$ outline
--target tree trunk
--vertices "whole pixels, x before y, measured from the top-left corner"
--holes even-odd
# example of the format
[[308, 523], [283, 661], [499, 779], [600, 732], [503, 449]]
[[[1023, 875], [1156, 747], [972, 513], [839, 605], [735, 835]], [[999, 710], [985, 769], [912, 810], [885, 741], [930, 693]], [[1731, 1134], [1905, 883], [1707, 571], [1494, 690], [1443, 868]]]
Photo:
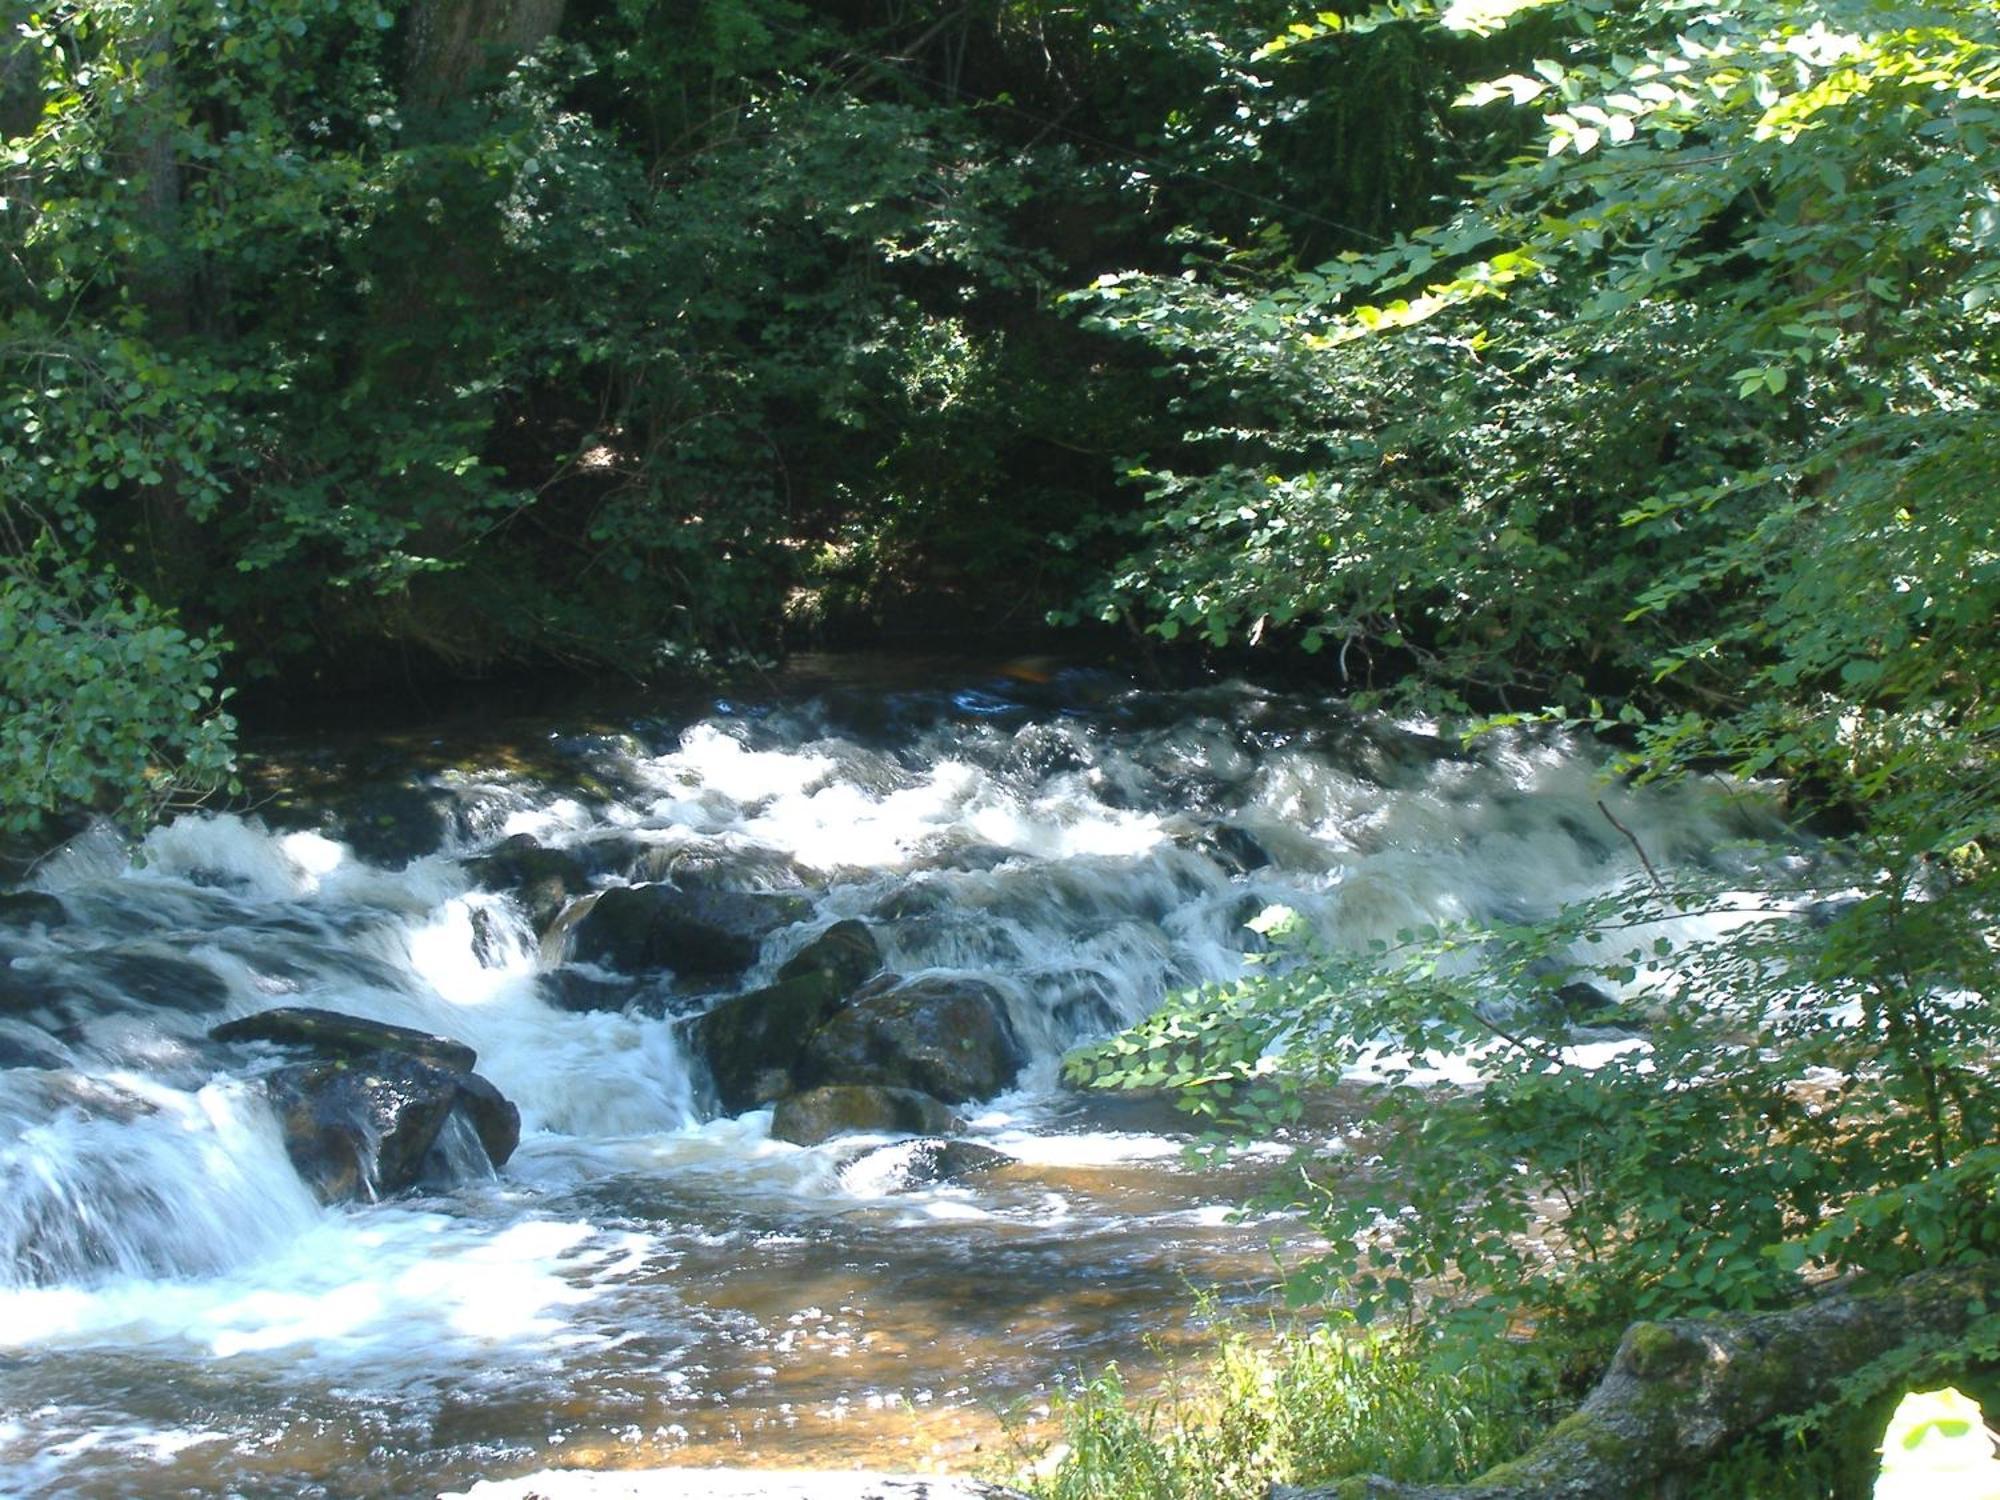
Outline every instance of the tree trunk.
[[26, 135], [36, 126], [41, 112], [39, 84], [39, 49], [33, 47], [12, 27], [0, 23], [0, 140]]
[[191, 325], [192, 279], [180, 233], [182, 197], [181, 172], [177, 154], [178, 100], [174, 35], [170, 10], [134, 48], [141, 59], [129, 140], [122, 144], [134, 159], [133, 179], [138, 193], [137, 217], [143, 234], [128, 274], [134, 292], [148, 313], [150, 330], [156, 339], [170, 340], [187, 333]]
[[416, 0], [411, 9], [403, 94], [406, 108], [418, 113], [434, 112], [465, 96], [489, 72], [491, 64], [510, 65], [556, 32], [562, 20], [565, 0]]
[[2000, 1263], [1983, 1263], [1917, 1274], [1875, 1295], [1833, 1294], [1791, 1310], [1724, 1320], [1682, 1319], [1629, 1327], [1604, 1379], [1586, 1401], [1527, 1454], [1462, 1485], [1407, 1485], [1369, 1477], [1313, 1488], [1279, 1487], [1273, 1500], [1638, 1500], [1676, 1495], [1695, 1472], [1759, 1426], [1829, 1398], [1840, 1379], [1880, 1356], [1919, 1339], [1948, 1340], [1958, 1337], [2000, 1293]]

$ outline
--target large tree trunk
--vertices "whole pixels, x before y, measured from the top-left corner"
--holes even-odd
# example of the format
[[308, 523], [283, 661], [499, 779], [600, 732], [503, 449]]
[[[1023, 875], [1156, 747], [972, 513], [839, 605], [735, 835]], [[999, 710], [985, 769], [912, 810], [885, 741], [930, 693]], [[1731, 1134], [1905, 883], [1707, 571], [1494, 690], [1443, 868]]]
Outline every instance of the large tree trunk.
[[1350, 1479], [1320, 1488], [1280, 1488], [1273, 1500], [1640, 1500], [1679, 1494], [1697, 1469], [1773, 1418], [1804, 1410], [1831, 1395], [1838, 1380], [1883, 1354], [1920, 1339], [1954, 1339], [2000, 1295], [2000, 1264], [1987, 1262], [1915, 1275], [1872, 1296], [1833, 1294], [1791, 1310], [1724, 1320], [1683, 1319], [1634, 1325], [1627, 1331], [1604, 1379], [1585, 1402], [1527, 1454], [1463, 1485], [1404, 1485], [1376, 1478]]
[[555, 33], [562, 19], [566, 0], [416, 0], [411, 9], [403, 94], [406, 107], [418, 113], [439, 110], [465, 95], [496, 64], [509, 65]]

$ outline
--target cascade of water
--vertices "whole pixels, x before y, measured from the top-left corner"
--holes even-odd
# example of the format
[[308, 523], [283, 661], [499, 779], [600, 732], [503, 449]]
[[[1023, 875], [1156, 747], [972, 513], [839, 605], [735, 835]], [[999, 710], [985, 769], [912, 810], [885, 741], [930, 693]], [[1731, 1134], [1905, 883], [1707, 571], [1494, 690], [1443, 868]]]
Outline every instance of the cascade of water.
[[[1171, 1197], [1091, 1218], [1080, 1205], [1116, 1172], [1173, 1172], [1175, 1146], [1152, 1133], [1079, 1122], [1055, 1075], [1065, 1049], [1139, 1019], [1173, 988], [1234, 978], [1264, 940], [1245, 924], [1271, 904], [1290, 906], [1328, 943], [1359, 945], [1426, 921], [1530, 915], [1641, 878], [1634, 840], [1657, 865], [1728, 860], [1731, 839], [1776, 829], [1752, 798], [1714, 788], [1642, 793], [1603, 784], [1588, 750], [1556, 735], [1497, 740], [1466, 753], [1425, 733], [1237, 686], [1181, 695], [1136, 693], [1095, 677], [1028, 702], [1014, 688], [723, 707], [700, 722], [562, 739], [576, 783], [455, 774], [446, 789], [461, 809], [442, 850], [388, 870], [321, 832], [272, 831], [251, 815], [186, 814], [131, 849], [98, 833], [47, 864], [34, 881], [61, 916], [0, 923], [0, 1347], [24, 1352], [121, 1344], [238, 1360], [279, 1348], [395, 1384], [464, 1345], [493, 1369], [498, 1344], [591, 1383], [625, 1343], [714, 1351], [743, 1336], [724, 1281], [700, 1299], [679, 1290], [703, 1259], [836, 1238], [880, 1201], [900, 1230], [1070, 1234], [1063, 1256], [1114, 1243], [1126, 1223], [1217, 1226], [1214, 1206]], [[908, 1188], [898, 1157], [856, 1164], [853, 1143], [802, 1150], [770, 1139], [768, 1111], [719, 1118], [679, 1024], [725, 996], [772, 982], [784, 962], [838, 920], [865, 922], [896, 974], [979, 980], [998, 992], [1031, 1064], [1008, 1095], [967, 1109], [977, 1136], [1041, 1175], [1031, 1189]], [[476, 1050], [478, 1073], [520, 1108], [523, 1145], [496, 1178], [463, 1115], [452, 1114], [437, 1151], [447, 1170], [411, 1201], [323, 1208], [295, 1172], [260, 1078], [288, 1054], [207, 1039], [215, 1024], [278, 1006], [308, 1006], [433, 1033]], [[622, 973], [568, 956], [565, 921], [542, 936], [522, 903], [480, 888], [466, 860], [523, 834], [572, 859], [596, 890], [660, 880], [792, 901], [740, 974]]]

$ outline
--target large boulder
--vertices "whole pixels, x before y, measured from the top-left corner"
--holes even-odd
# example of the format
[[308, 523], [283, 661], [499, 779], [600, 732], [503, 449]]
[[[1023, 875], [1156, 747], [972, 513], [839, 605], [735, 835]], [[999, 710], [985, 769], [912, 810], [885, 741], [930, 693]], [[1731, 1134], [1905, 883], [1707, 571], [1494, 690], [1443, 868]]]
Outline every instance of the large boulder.
[[308, 1048], [328, 1060], [352, 1060], [383, 1052], [402, 1055], [449, 1073], [469, 1073], [477, 1064], [476, 1050], [465, 1044], [415, 1029], [312, 1007], [279, 1007], [218, 1025], [209, 1030], [211, 1039], [222, 1042], [262, 1041]]
[[457, 1075], [397, 1054], [379, 1053], [364, 1062], [318, 1061], [284, 1067], [267, 1076], [266, 1088], [281, 1125], [286, 1149], [301, 1177], [325, 1203], [378, 1199], [416, 1184], [458, 1097]]
[[794, 1074], [808, 1039], [838, 1008], [846, 996], [837, 979], [823, 970], [809, 970], [773, 985], [726, 999], [687, 1023], [684, 1031], [691, 1050], [706, 1066], [720, 1104], [727, 1112], [738, 1112], [783, 1096], [794, 1088]]
[[800, 1084], [830, 1083], [873, 1084], [914, 1089], [951, 1104], [989, 1097], [1013, 1081], [1024, 1060], [998, 991], [978, 979], [926, 977], [856, 997], [850, 1005], [833, 1015], [807, 1043], [797, 1070]]
[[806, 945], [778, 970], [778, 979], [782, 981], [822, 972], [831, 977], [845, 995], [853, 992], [883, 968], [883, 956], [872, 930], [864, 922], [850, 919], [837, 922]]
[[507, 840], [491, 852], [465, 862], [483, 888], [512, 896], [527, 914], [537, 935], [546, 932], [570, 901], [589, 891], [589, 876], [584, 861], [570, 851], [546, 848], [529, 835], [521, 834]]
[[721, 890], [683, 890], [667, 885], [614, 887], [601, 893], [572, 928], [573, 956], [632, 974], [669, 968], [678, 975], [712, 977], [739, 974], [755, 961], [762, 940], [772, 932], [810, 916], [811, 904], [805, 897], [761, 892]]
[[495, 1167], [503, 1164], [519, 1137], [518, 1112], [484, 1079], [431, 1066], [408, 1055], [380, 1052], [358, 1060], [324, 1060], [287, 1066], [267, 1076], [266, 1087], [282, 1127], [286, 1149], [301, 1176], [325, 1202], [375, 1200], [449, 1174], [438, 1139], [455, 1110], [462, 1113]]
[[772, 1138], [807, 1147], [846, 1133], [884, 1133], [935, 1136], [957, 1131], [962, 1126], [946, 1105], [932, 1096], [908, 1089], [869, 1085], [825, 1085], [778, 1101], [771, 1129]]

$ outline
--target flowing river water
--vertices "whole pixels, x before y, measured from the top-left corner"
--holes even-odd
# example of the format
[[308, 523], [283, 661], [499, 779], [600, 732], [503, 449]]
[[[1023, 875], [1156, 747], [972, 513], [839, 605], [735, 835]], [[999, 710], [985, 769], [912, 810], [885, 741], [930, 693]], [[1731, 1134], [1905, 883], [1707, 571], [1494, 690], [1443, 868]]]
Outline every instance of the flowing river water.
[[[1143, 1384], [1193, 1332], [1192, 1291], [1213, 1288], [1224, 1306], [1266, 1307], [1279, 1259], [1311, 1252], [1304, 1225], [1231, 1212], [1300, 1145], [1330, 1159], [1359, 1149], [1337, 1123], [1214, 1167], [1191, 1164], [1180, 1120], [1156, 1104], [1074, 1094], [1059, 1079], [1063, 1051], [1142, 1017], [1171, 989], [1236, 976], [1261, 941], [1244, 923], [1271, 903], [1298, 909], [1326, 941], [1351, 945], [1440, 918], [1530, 914], [1640, 876], [1632, 845], [1596, 808], [1602, 798], [1657, 863], [1717, 860], [1769, 815], [1722, 787], [1642, 795], [1604, 784], [1591, 751], [1559, 737], [1490, 739], [1467, 751], [1427, 730], [1236, 683], [1158, 693], [1094, 671], [1053, 671], [1033, 683], [947, 666], [909, 687], [820, 678], [750, 700], [536, 727], [434, 752], [421, 784], [443, 845], [409, 861], [303, 826], [297, 806], [182, 816], [134, 847], [95, 832], [41, 865], [29, 885], [56, 900], [0, 923], [0, 1493], [25, 1496], [422, 1495], [541, 1468], [706, 1465], [970, 1469], [992, 1459], [1062, 1384], [1114, 1360]], [[815, 934], [848, 917], [869, 923], [895, 972], [978, 976], [998, 987], [1030, 1062], [1009, 1092], [963, 1109], [972, 1139], [1013, 1159], [997, 1169], [925, 1186], [878, 1136], [802, 1148], [771, 1139], [769, 1109], [722, 1116], [680, 1038], [680, 1020], [769, 976]], [[276, 1056], [207, 1041], [213, 1024], [281, 1005], [310, 1005], [437, 1032], [477, 1048], [480, 1072], [521, 1108], [523, 1143], [502, 1170], [377, 1203], [323, 1207], [293, 1169], [260, 1077]], [[768, 936], [751, 970], [724, 986], [580, 967], [465, 862], [517, 834], [587, 857], [600, 885], [667, 879], [796, 894], [802, 918]], [[277, 778], [301, 780], [336, 753], [272, 751]]]

